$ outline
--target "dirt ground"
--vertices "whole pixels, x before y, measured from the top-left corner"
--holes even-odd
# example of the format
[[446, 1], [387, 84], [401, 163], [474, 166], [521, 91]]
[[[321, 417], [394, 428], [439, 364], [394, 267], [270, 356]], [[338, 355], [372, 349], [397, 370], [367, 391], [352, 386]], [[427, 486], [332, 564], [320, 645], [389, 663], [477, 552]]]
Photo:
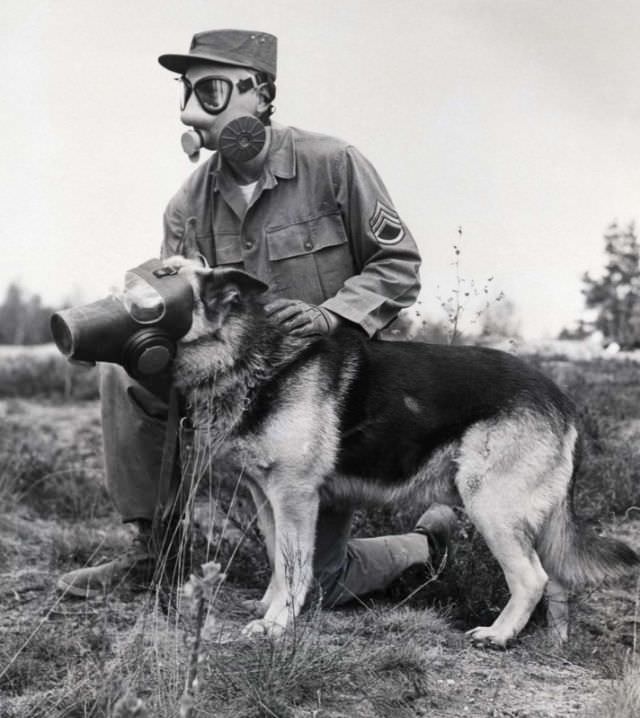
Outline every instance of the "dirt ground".
[[[496, 716], [528, 718], [607, 715], [624, 666], [638, 650], [639, 586], [634, 577], [612, 588], [600, 589], [580, 598], [573, 620], [571, 646], [562, 649], [552, 645], [541, 626], [530, 627], [509, 651], [480, 650], [469, 646], [460, 627], [431, 611], [379, 601], [331, 612], [319, 623], [319, 647], [333, 650], [351, 635], [350, 651], [357, 642], [362, 655], [376, 656], [383, 647], [406, 652], [408, 643], [415, 647], [424, 675], [409, 680], [409, 664], [398, 661], [375, 672], [375, 685], [347, 684], [333, 692], [327, 687], [312, 700], [304, 695], [288, 715], [321, 718], [344, 716]], [[5, 491], [0, 529], [0, 718], [83, 715], [62, 710], [63, 699], [70, 691], [69, 677], [81, 673], [83, 665], [104, 668], [129, 643], [149, 605], [148, 596], [121, 587], [107, 597], [90, 601], [61, 600], [54, 590], [57, 574], [122, 550], [131, 534], [96, 498], [98, 509], [88, 516], [77, 515], [72, 504], [55, 514]], [[0, 401], [0, 418], [22, 428], [27, 435], [45, 435], [56, 448], [58, 472], [64, 472], [64, 456], [70, 472], [79, 466], [99, 483], [102, 479], [98, 407], [94, 402], [65, 405], [43, 404], [31, 400]], [[225, 636], [225, 660], [232, 662], [239, 629], [250, 618], [239, 606], [241, 599], [260, 596], [260, 586], [250, 580], [245, 587], [236, 582], [226, 585], [215, 608]], [[607, 530], [640, 550], [640, 509], [607, 524]], [[93, 505], [83, 490], [73, 500], [80, 512]], [[382, 619], [377, 629], [362, 630], [370, 614]], [[410, 635], [397, 631], [399, 625], [415, 626]], [[212, 648], [210, 662], [223, 649]], [[636, 437], [639, 426], [629, 427], [629, 432]]]

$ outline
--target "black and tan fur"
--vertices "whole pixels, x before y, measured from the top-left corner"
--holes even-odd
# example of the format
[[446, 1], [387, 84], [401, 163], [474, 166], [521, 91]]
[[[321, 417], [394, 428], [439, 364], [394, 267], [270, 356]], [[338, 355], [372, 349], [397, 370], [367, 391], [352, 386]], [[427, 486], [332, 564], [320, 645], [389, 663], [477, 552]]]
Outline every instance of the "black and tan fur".
[[187, 399], [194, 424], [211, 457], [228, 457], [246, 482], [256, 502], [272, 568], [272, 578], [260, 605], [263, 617], [249, 623], [244, 632], [278, 635], [301, 609], [311, 583], [317, 513], [321, 502], [408, 502], [462, 504], [503, 569], [511, 597], [494, 624], [468, 632], [474, 641], [504, 646], [522, 630], [546, 589], [551, 627], [564, 640], [568, 629], [568, 590], [625, 573], [639, 558], [624, 543], [580, 531], [572, 515], [571, 497], [579, 444], [573, 406], [553, 382], [515, 357], [490, 349], [367, 340], [357, 329], [340, 329], [332, 338], [300, 339], [283, 333], [266, 319], [259, 298], [266, 285], [236, 269], [203, 269], [200, 263], [176, 256], [166, 261], [189, 275], [196, 299], [192, 328], [181, 341], [174, 365], [174, 380]]

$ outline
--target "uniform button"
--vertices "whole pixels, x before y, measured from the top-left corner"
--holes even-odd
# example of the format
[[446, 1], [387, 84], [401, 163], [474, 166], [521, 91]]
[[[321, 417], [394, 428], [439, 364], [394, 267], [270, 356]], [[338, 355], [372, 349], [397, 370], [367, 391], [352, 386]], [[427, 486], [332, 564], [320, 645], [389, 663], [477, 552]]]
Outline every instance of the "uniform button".
[[309, 250], [313, 249], [313, 245], [312, 242], [308, 241], [307, 240], [304, 244], [304, 248], [307, 250]]
[[245, 241], [244, 245], [246, 249], [250, 249], [252, 248], [254, 243], [250, 240], [246, 240], [248, 241]]

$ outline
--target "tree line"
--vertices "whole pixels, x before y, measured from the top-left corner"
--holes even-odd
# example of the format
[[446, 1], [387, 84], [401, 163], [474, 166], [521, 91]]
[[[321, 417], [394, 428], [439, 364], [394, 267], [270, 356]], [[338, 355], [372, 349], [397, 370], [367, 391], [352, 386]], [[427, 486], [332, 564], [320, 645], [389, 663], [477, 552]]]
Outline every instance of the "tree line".
[[634, 349], [640, 347], [640, 248], [634, 222], [630, 222], [626, 227], [621, 227], [617, 222], [613, 222], [604, 234], [605, 266], [602, 275], [594, 278], [588, 272], [583, 275], [583, 291], [586, 307], [596, 310], [594, 320], [584, 328], [588, 332], [592, 330], [600, 330], [607, 342], [616, 342], [622, 349]]
[[7, 289], [4, 301], [0, 306], [0, 344], [27, 345], [46, 343], [52, 341], [49, 325], [51, 314], [56, 310], [49, 306], [44, 305], [39, 295], [29, 295], [16, 283], [11, 283]]

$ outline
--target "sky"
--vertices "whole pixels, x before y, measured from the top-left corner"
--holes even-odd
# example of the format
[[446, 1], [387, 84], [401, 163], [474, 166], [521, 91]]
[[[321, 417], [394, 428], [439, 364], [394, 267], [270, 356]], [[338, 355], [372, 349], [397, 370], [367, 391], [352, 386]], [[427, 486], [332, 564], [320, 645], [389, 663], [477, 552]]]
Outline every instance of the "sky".
[[459, 273], [466, 284], [503, 293], [514, 303], [525, 337], [552, 336], [579, 317], [583, 309], [580, 278], [586, 270], [596, 275], [604, 265], [603, 233], [614, 219], [624, 226], [640, 216], [640, 4], [635, 0], [390, 0], [247, 0], [223, 3], [206, 0], [4, 0], [0, 6], [0, 158], [0, 298], [12, 280], [50, 304], [98, 299], [120, 284], [125, 271], [158, 253], [164, 206], [194, 167], [180, 149], [181, 127], [173, 76], [156, 62], [160, 53], [186, 52], [194, 32], [227, 27], [262, 30], [279, 36], [278, 90], [275, 121], [333, 135], [358, 147], [375, 165], [423, 255], [421, 306], [434, 319], [442, 319], [438, 303], [455, 288], [454, 242], [461, 247]]

